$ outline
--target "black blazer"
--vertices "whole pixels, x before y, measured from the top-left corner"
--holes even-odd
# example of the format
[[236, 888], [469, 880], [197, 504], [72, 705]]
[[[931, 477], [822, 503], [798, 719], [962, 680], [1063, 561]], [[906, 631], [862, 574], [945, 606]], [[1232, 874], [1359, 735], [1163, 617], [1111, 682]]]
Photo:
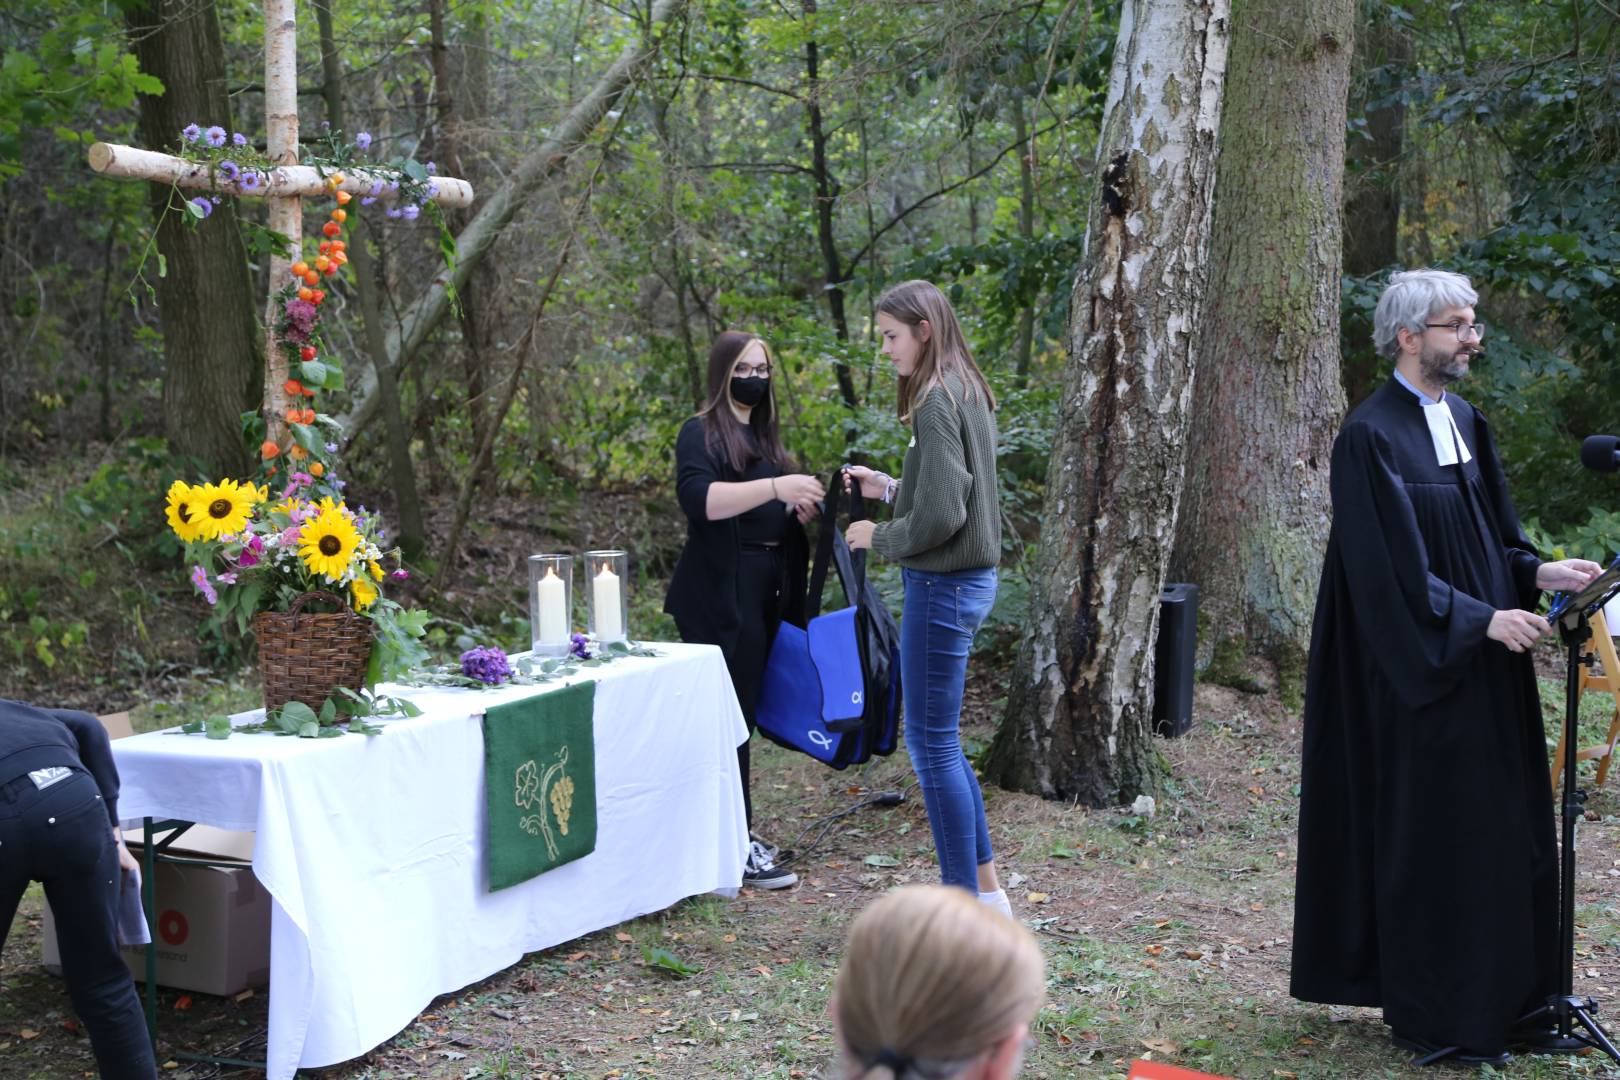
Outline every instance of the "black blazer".
[[[685, 641], [719, 645], [729, 657], [735, 647], [740, 625], [736, 584], [739, 544], [737, 518], [709, 521], [705, 508], [709, 486], [715, 482], [739, 482], [742, 476], [721, 456], [711, 453], [705, 444], [703, 422], [694, 416], [682, 426], [676, 442], [676, 489], [678, 501], [687, 518], [688, 534], [666, 595], [664, 611], [674, 617]], [[806, 535], [796, 516], [790, 516], [784, 539], [784, 576], [781, 591], [783, 620], [802, 627], [809, 553]]]

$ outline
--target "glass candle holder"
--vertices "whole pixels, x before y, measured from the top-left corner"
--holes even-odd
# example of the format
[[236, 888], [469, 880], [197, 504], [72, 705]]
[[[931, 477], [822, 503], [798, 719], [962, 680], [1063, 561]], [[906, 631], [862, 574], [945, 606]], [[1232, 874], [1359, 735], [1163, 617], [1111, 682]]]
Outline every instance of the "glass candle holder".
[[588, 621], [590, 636], [603, 643], [628, 641], [627, 614], [627, 554], [621, 550], [597, 550], [584, 553], [587, 583]]
[[573, 557], [566, 554], [537, 554], [528, 557], [531, 634], [531, 651], [535, 656], [558, 657], [567, 655], [571, 645], [571, 618], [573, 587]]

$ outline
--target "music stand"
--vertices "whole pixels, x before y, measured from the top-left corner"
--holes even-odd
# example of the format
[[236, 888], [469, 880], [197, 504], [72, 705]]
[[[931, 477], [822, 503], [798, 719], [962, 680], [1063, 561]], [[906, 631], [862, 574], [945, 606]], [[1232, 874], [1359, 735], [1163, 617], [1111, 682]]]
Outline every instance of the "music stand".
[[1578, 1053], [1598, 1048], [1620, 1064], [1620, 1051], [1596, 1019], [1597, 1005], [1595, 999], [1575, 996], [1573, 986], [1575, 938], [1575, 830], [1586, 800], [1586, 792], [1577, 788], [1577, 738], [1580, 691], [1578, 673], [1582, 659], [1582, 648], [1590, 633], [1589, 617], [1620, 592], [1620, 555], [1607, 569], [1577, 593], [1559, 593], [1548, 611], [1548, 622], [1556, 621], [1567, 650], [1563, 788], [1561, 801], [1560, 948], [1564, 962], [1559, 977], [1558, 991], [1542, 1006], [1518, 1020], [1514, 1029], [1524, 1030], [1544, 1019], [1556, 1022], [1556, 1029], [1533, 1045], [1531, 1050], [1544, 1053]]

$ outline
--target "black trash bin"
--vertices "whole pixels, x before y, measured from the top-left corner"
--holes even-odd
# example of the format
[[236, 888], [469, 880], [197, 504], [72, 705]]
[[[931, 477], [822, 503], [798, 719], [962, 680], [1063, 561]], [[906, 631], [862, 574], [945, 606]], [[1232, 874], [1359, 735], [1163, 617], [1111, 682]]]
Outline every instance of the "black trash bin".
[[1162, 590], [1159, 626], [1155, 656], [1155, 689], [1152, 714], [1154, 732], [1165, 737], [1176, 737], [1184, 734], [1191, 728], [1196, 654], [1198, 586], [1191, 583], [1172, 583]]

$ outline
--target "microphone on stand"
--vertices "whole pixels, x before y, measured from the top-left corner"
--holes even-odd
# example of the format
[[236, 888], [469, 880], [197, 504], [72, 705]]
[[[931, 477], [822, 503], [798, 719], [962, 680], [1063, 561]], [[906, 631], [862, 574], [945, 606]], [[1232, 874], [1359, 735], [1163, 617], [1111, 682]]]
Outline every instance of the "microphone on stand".
[[1594, 471], [1611, 472], [1620, 470], [1620, 438], [1606, 435], [1592, 435], [1583, 440], [1580, 452], [1580, 459], [1583, 466]]

